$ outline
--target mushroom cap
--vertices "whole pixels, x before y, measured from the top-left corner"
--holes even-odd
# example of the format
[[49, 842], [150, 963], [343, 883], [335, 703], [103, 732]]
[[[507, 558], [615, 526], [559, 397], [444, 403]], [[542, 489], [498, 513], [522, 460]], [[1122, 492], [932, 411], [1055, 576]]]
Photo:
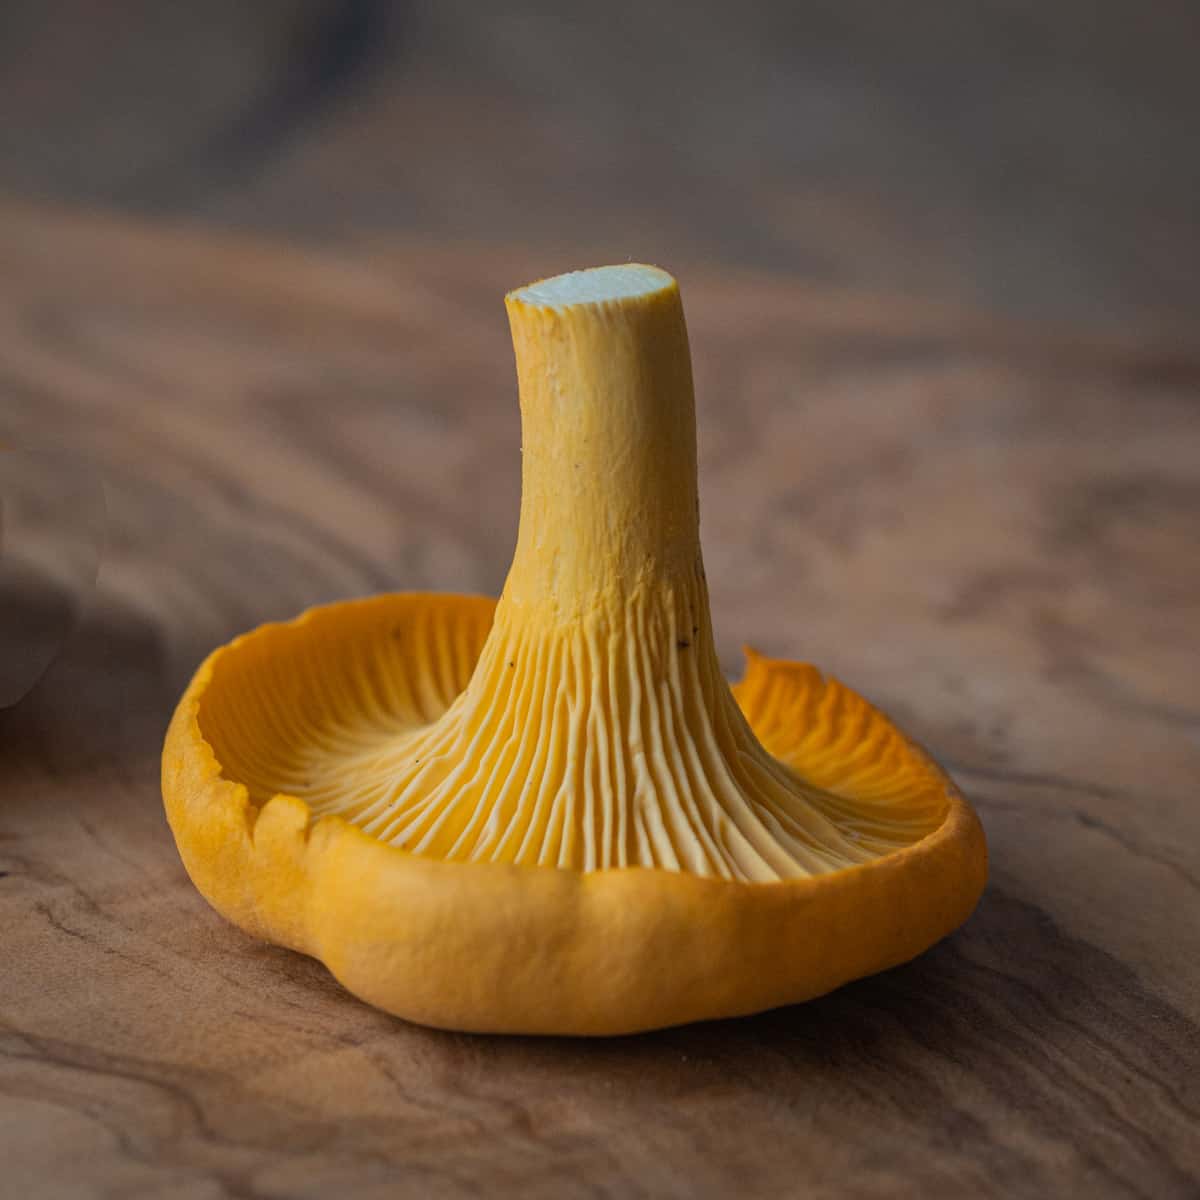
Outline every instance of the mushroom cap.
[[167, 816], [189, 876], [213, 907], [248, 933], [319, 958], [349, 991], [384, 1010], [425, 1025], [479, 1032], [610, 1035], [751, 1013], [813, 998], [852, 980], [910, 960], [963, 922], [979, 900], [987, 874], [985, 839], [977, 819], [946, 774], [875, 707], [811, 666], [749, 654], [747, 674], [732, 692], [762, 746], [805, 783], [877, 810], [936, 815], [911, 844], [863, 863], [809, 877], [751, 883], [636, 865], [595, 870], [440, 860], [381, 841], [338, 814], [315, 816], [296, 790], [311, 746], [346, 755], [436, 720], [465, 688], [491, 627], [495, 602], [484, 597], [402, 592], [316, 608], [287, 623], [265, 625], [214, 651], [198, 669], [171, 719], [164, 749], [162, 783]]

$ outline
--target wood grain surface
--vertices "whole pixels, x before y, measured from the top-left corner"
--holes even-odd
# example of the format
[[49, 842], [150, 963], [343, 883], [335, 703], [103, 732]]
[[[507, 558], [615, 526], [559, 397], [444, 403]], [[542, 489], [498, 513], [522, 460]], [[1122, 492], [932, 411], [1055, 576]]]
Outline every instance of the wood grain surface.
[[[704, 544], [723, 661], [736, 673], [741, 642], [818, 662], [881, 704], [948, 765], [980, 811], [990, 839], [993, 881], [968, 926], [916, 962], [805, 1005], [754, 1018], [601, 1042], [473, 1037], [417, 1029], [357, 1003], [311, 960], [249, 940], [210, 911], [183, 874], [160, 808], [157, 752], [173, 702], [201, 656], [223, 638], [317, 602], [394, 587], [497, 591], [515, 538], [520, 448], [514, 377], [501, 300], [503, 290], [569, 264], [553, 255], [389, 238], [336, 251], [10, 206], [0, 209], [0, 443], [51, 448], [103, 474], [109, 522], [100, 579], [80, 625], [39, 686], [0, 716], [0, 1196], [377, 1197], [1062, 1196], [1192, 1198], [1200, 1189], [1200, 369], [1194, 344], [1134, 327], [1104, 339], [982, 320], [904, 299], [668, 262], [681, 278], [698, 378]], [[27, 573], [6, 595], [7, 631], [34, 631], [49, 588], [10, 543], [0, 569]], [[20, 503], [33, 478], [11, 470], [4, 485]]]

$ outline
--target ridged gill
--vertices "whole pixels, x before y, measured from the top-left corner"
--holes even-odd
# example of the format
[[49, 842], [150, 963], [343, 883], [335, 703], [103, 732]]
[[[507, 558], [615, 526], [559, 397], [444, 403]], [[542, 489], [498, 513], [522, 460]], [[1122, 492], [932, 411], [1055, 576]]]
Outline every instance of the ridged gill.
[[480, 598], [400, 595], [318, 610], [296, 624], [263, 627], [222, 653], [199, 711], [200, 725], [227, 777], [245, 783], [259, 806], [280, 792], [302, 798], [316, 815], [337, 813], [388, 844], [448, 860], [550, 866], [579, 871], [639, 865], [740, 881], [767, 881], [819, 874], [872, 859], [913, 843], [937, 827], [946, 809], [944, 782], [876, 709], [809, 667], [753, 658], [746, 679], [732, 692], [715, 666], [702, 583], [683, 594], [638, 594], [617, 614], [598, 610], [571, 628], [530, 630]]

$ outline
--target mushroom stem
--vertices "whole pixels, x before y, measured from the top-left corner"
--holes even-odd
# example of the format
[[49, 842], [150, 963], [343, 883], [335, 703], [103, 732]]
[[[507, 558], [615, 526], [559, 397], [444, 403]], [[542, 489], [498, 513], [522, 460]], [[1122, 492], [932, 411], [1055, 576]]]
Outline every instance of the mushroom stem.
[[502, 599], [512, 609], [533, 610], [559, 621], [575, 620], [602, 604], [625, 604], [638, 589], [667, 585], [691, 591], [702, 576], [699, 540], [694, 398], [687, 336], [678, 286], [670, 276], [654, 267], [630, 266], [579, 272], [514, 292], [506, 299], [517, 363], [523, 434], [522, 502], [518, 544]]

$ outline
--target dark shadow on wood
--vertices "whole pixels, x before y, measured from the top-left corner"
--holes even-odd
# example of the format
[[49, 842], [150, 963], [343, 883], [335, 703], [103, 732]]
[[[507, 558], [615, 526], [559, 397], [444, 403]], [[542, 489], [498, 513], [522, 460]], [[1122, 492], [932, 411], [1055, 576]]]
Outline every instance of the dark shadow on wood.
[[68, 637], [47, 671], [18, 703], [0, 711], [0, 787], [5, 777], [29, 764], [55, 763], [55, 774], [67, 774], [102, 763], [115, 763], [156, 753], [172, 709], [173, 698], [165, 682], [164, 658], [158, 636], [148, 621], [129, 611], [107, 606], [103, 611], [85, 613], [79, 626]]

